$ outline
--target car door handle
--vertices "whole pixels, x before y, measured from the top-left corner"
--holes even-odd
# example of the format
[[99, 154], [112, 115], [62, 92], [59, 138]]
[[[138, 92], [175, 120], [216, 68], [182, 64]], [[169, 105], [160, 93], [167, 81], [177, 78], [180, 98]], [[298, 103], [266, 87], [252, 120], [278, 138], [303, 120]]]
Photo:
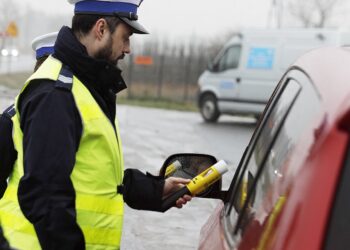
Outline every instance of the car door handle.
[[241, 78], [239, 76], [237, 79], [236, 77], [236, 82], [239, 83], [241, 82]]

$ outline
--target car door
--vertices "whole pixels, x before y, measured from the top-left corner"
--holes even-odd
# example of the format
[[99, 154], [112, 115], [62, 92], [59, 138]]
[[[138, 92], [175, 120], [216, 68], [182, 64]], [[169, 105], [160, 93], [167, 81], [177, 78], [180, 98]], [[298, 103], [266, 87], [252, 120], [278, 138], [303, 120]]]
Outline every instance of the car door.
[[[237, 171], [229, 191], [229, 199], [225, 204], [225, 212], [221, 219], [228, 245], [233, 249], [269, 249], [275, 224], [288, 196], [283, 188], [289, 177], [298, 173], [298, 168], [307, 155], [308, 151], [314, 140], [314, 129], [322, 123], [322, 111], [319, 98], [310, 80], [304, 73], [298, 70], [291, 70], [283, 79], [276, 89], [259, 125], [255, 132], [247, 149], [246, 155]], [[305, 150], [295, 152], [301, 143]]]

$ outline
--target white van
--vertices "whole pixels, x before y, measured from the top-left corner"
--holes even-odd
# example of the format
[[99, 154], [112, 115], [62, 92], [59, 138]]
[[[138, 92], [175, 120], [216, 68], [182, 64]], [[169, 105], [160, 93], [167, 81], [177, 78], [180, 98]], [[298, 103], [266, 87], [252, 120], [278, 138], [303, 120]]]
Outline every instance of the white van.
[[265, 106], [276, 85], [288, 67], [302, 54], [314, 48], [325, 46], [335, 46], [350, 45], [350, 31], [315, 29], [295, 29], [293, 30], [245, 30], [239, 34], [235, 35], [222, 49], [213, 62], [210, 62], [207, 70], [203, 72], [198, 81], [200, 90], [199, 93], [198, 103], [203, 119], [208, 122], [215, 122], [219, 118], [220, 114], [243, 115], [251, 115], [258, 117], [262, 113]]

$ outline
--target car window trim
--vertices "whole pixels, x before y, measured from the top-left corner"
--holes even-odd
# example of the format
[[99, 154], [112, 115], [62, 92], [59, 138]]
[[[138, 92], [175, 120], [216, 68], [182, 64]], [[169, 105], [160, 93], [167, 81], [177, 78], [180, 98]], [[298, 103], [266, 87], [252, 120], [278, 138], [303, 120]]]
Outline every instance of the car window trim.
[[290, 71], [292, 75], [295, 72], [299, 72], [299, 73], [301, 72], [308, 80], [311, 84], [312, 87], [316, 94], [318, 98], [322, 100], [322, 97], [319, 91], [319, 90], [314, 83], [314, 82], [307, 72], [303, 69], [298, 66], [294, 65], [290, 67]]
[[248, 145], [246, 153], [244, 159], [240, 161], [242, 164], [238, 166], [234, 178], [237, 176], [236, 182], [232, 181], [229, 189], [232, 193], [228, 193], [229, 201], [229, 206], [227, 211], [226, 216], [229, 216], [232, 210], [234, 200], [237, 194], [238, 184], [241, 180], [242, 173], [244, 173], [246, 169], [248, 163], [248, 159], [250, 159], [252, 153], [254, 148], [261, 133], [262, 129], [265, 125], [267, 121], [270, 116], [271, 111], [280, 97], [283, 92], [284, 88], [283, 86], [292, 78], [284, 76], [281, 80], [277, 86], [268, 103], [267, 107], [261, 116], [265, 118], [261, 120], [260, 123], [252, 136], [251, 140]]
[[265, 167], [266, 162], [268, 158], [270, 150], [274, 145], [287, 118], [290, 112], [296, 101], [302, 90], [302, 85], [294, 78], [289, 78], [284, 87], [282, 93], [288, 85], [288, 83], [292, 80], [296, 82], [300, 87], [298, 91], [294, 97], [292, 102], [287, 111], [283, 117], [271, 142], [268, 146], [268, 148], [265, 155], [264, 156], [263, 160], [258, 168], [257, 174], [255, 175], [253, 180], [252, 187], [248, 190], [247, 197], [244, 203], [244, 205], [240, 214], [239, 214], [237, 222], [233, 234], [237, 234], [238, 231], [241, 224], [249, 203], [248, 202], [254, 192], [257, 183], [260, 178], [261, 174]]
[[229, 191], [227, 196], [228, 202], [225, 206], [225, 212], [222, 218], [224, 220], [223, 224], [227, 229], [228, 233], [234, 231], [234, 227], [235, 227], [234, 223], [231, 223], [230, 216], [234, 205], [234, 201], [238, 193], [239, 188], [239, 183], [241, 183], [243, 177], [243, 173], [246, 171], [247, 165], [255, 147], [257, 142], [257, 138], [259, 138], [262, 130], [265, 126], [267, 121], [268, 120], [273, 109], [280, 98], [288, 82], [293, 78], [289, 76], [291, 72], [286, 72], [279, 82], [271, 96], [267, 105], [262, 115], [265, 119], [261, 119], [259, 124], [258, 124], [257, 128], [254, 132], [244, 154], [241, 159], [240, 162], [230, 186]]

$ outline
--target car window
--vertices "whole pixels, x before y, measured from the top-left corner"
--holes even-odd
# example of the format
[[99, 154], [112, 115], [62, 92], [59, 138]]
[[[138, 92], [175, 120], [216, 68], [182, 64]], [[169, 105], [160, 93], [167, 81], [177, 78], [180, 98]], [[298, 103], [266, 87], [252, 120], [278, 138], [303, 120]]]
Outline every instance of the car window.
[[[240, 179], [240, 183], [237, 194], [233, 202], [234, 207], [236, 212], [240, 212], [246, 199], [247, 194], [251, 187], [253, 181], [261, 164], [274, 137], [273, 135], [277, 132], [277, 129], [281, 123], [289, 108], [292, 104], [300, 90], [300, 85], [296, 81], [292, 80], [288, 80], [288, 83], [280, 95], [278, 100], [268, 116], [268, 118], [265, 122], [259, 136], [258, 137], [253, 150], [251, 154], [245, 171]], [[232, 219], [236, 220], [235, 213], [232, 213], [233, 217]]]
[[234, 69], [238, 67], [241, 53], [241, 46], [237, 45], [236, 45], [228, 48], [218, 62], [218, 71], [224, 71], [228, 69]]
[[[292, 79], [288, 81], [281, 95], [269, 114], [268, 117], [254, 146], [253, 152], [250, 156], [247, 166], [239, 184], [241, 195], [237, 195], [233, 201], [234, 208], [229, 216], [232, 224], [237, 224], [234, 228], [234, 232], [240, 235], [245, 231], [247, 225], [255, 227], [254, 231], [260, 230], [273, 220], [271, 213], [275, 216], [280, 210], [283, 205], [286, 198], [284, 193], [280, 193], [278, 186], [282, 184], [286, 176], [297, 172], [295, 166], [299, 166], [302, 159], [307, 156], [308, 150], [301, 151], [296, 159], [291, 159], [290, 156], [297, 142], [314, 117], [319, 114], [320, 107], [319, 98], [309, 79], [301, 74], [300, 75], [298, 81]], [[313, 140], [313, 137], [309, 140], [304, 140], [309, 142]], [[313, 135], [313, 133], [307, 133]]]

